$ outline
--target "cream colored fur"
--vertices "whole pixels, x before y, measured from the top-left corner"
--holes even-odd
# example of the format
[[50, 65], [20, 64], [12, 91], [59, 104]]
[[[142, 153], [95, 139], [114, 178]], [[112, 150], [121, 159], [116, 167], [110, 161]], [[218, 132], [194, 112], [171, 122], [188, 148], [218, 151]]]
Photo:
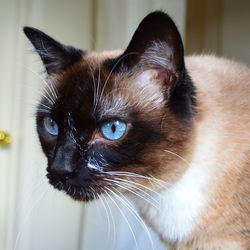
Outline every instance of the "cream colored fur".
[[170, 249], [233, 249], [237, 250], [250, 248], [249, 232], [250, 228], [249, 200], [250, 178], [249, 174], [250, 169], [250, 69], [244, 66], [226, 59], [217, 58], [212, 56], [193, 56], [186, 58], [186, 66], [197, 88], [198, 114], [195, 123], [195, 133], [194, 146], [191, 151], [192, 157], [188, 169], [181, 178], [170, 187], [154, 198], [160, 199], [161, 205], [161, 213], [149, 204], [137, 201], [138, 208], [145, 219]]

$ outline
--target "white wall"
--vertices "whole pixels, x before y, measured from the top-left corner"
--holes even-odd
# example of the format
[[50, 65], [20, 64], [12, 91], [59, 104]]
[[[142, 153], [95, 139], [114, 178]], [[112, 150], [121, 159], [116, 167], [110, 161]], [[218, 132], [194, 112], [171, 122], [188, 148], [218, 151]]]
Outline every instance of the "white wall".
[[[39, 97], [39, 90], [44, 85], [41, 71], [42, 67], [38, 57], [30, 52], [32, 47], [22, 32], [22, 26], [27, 25], [39, 28], [61, 41], [85, 49], [109, 49], [119, 47], [125, 47], [138, 23], [143, 16], [154, 9], [163, 9], [168, 11], [178, 23], [180, 30], [184, 32], [185, 8], [185, 0], [144, 0], [55, 0], [0, 0], [0, 30], [1, 34], [0, 45], [0, 128], [11, 132], [13, 139], [11, 147], [4, 149], [0, 147], [0, 250], [13, 250], [16, 244], [16, 249], [25, 250], [88, 250], [111, 249], [112, 239], [115, 235], [111, 227], [111, 237], [107, 238], [107, 220], [104, 209], [100, 201], [85, 208], [84, 204], [74, 202], [62, 193], [53, 190], [47, 183], [45, 176], [46, 161], [41, 151], [35, 129], [34, 107]], [[136, 247], [128, 226], [117, 209], [111, 209], [116, 222], [116, 236], [115, 249], [121, 250]], [[140, 249], [152, 249], [145, 233], [133, 218], [128, 218], [135, 233]], [[162, 249], [158, 241], [153, 235], [157, 250]], [[128, 212], [124, 211], [128, 217], [132, 217]]]
[[[0, 148], [0, 238], [0, 250], [13, 250], [18, 238], [16, 249], [24, 250], [43, 249], [51, 250], [62, 249], [78, 249], [81, 236], [81, 219], [83, 215], [83, 204], [73, 202], [69, 198], [58, 192], [54, 192], [46, 183], [45, 173], [46, 163], [45, 159], [41, 152], [35, 129], [34, 107], [37, 102], [39, 94], [37, 92], [43, 85], [43, 80], [39, 77], [42, 68], [39, 58], [32, 53], [32, 47], [23, 34], [22, 29], [24, 25], [35, 26], [51, 34], [60, 40], [81, 47], [90, 48], [90, 36], [92, 24], [91, 0], [87, 1], [73, 0], [69, 1], [57, 0], [48, 1], [30, 0], [0, 0], [0, 29], [1, 33], [0, 48], [0, 128], [11, 132], [13, 139], [11, 147], [4, 149]], [[47, 195], [42, 196], [45, 190]], [[85, 30], [87, 36], [83, 35]]]
[[97, 9], [96, 20], [97, 24], [96, 35], [96, 49], [101, 50], [105, 49], [105, 50], [117, 48], [126, 48], [127, 45], [139, 23], [145, 15], [149, 13], [154, 10], [161, 10], [165, 11], [173, 18], [177, 25], [182, 35], [184, 35], [185, 31], [185, 26], [186, 0], [117, 0], [98, 0]]

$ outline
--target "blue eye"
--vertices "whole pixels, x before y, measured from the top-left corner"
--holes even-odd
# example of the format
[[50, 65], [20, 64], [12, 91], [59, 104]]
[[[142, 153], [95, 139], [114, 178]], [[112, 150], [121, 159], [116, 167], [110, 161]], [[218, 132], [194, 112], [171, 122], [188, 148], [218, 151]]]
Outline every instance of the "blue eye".
[[100, 128], [101, 130], [102, 135], [107, 139], [112, 140], [117, 140], [119, 139], [125, 134], [127, 126], [126, 123], [123, 122], [118, 120], [110, 120], [112, 121], [107, 121], [103, 123], [102, 124]]
[[58, 135], [58, 126], [54, 120], [48, 117], [47, 117], [45, 118], [44, 119], [44, 126], [48, 133], [55, 136]]

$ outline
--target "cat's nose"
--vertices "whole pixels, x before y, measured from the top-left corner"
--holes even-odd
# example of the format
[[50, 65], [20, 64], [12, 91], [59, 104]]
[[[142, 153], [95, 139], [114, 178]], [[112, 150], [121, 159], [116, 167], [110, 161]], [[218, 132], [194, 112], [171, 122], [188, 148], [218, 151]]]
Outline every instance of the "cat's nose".
[[67, 164], [63, 163], [59, 163], [55, 162], [54, 164], [53, 162], [49, 169], [50, 174], [51, 174], [55, 177], [60, 179], [65, 180], [69, 179], [74, 173], [74, 171], [72, 167], [71, 167]]
[[56, 179], [57, 178], [65, 180], [69, 179], [73, 174], [74, 176], [75, 168], [75, 164], [73, 160], [73, 153], [68, 151], [69, 152], [65, 152], [63, 148], [59, 148], [56, 152], [54, 158], [49, 166], [48, 170], [52, 176], [53, 175]]

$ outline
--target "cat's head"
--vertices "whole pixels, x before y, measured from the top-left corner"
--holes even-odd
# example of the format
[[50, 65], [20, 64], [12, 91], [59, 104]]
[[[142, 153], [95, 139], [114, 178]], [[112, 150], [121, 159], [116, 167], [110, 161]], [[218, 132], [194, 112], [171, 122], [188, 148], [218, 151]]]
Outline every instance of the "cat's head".
[[125, 51], [98, 52], [84, 51], [63, 45], [40, 31], [33, 28], [25, 27], [24, 31], [40, 56], [43, 62], [48, 75], [48, 83], [37, 109], [37, 129], [43, 150], [48, 160], [47, 175], [51, 184], [78, 200], [91, 200], [103, 193], [132, 191], [138, 188], [159, 189], [163, 187], [163, 183], [172, 183], [186, 170], [186, 165], [180, 163], [188, 150], [192, 128], [195, 102], [193, 85], [187, 74], [184, 63], [183, 44], [177, 28], [169, 16], [162, 12], [153, 12], [144, 18], [135, 32], [130, 43]]

